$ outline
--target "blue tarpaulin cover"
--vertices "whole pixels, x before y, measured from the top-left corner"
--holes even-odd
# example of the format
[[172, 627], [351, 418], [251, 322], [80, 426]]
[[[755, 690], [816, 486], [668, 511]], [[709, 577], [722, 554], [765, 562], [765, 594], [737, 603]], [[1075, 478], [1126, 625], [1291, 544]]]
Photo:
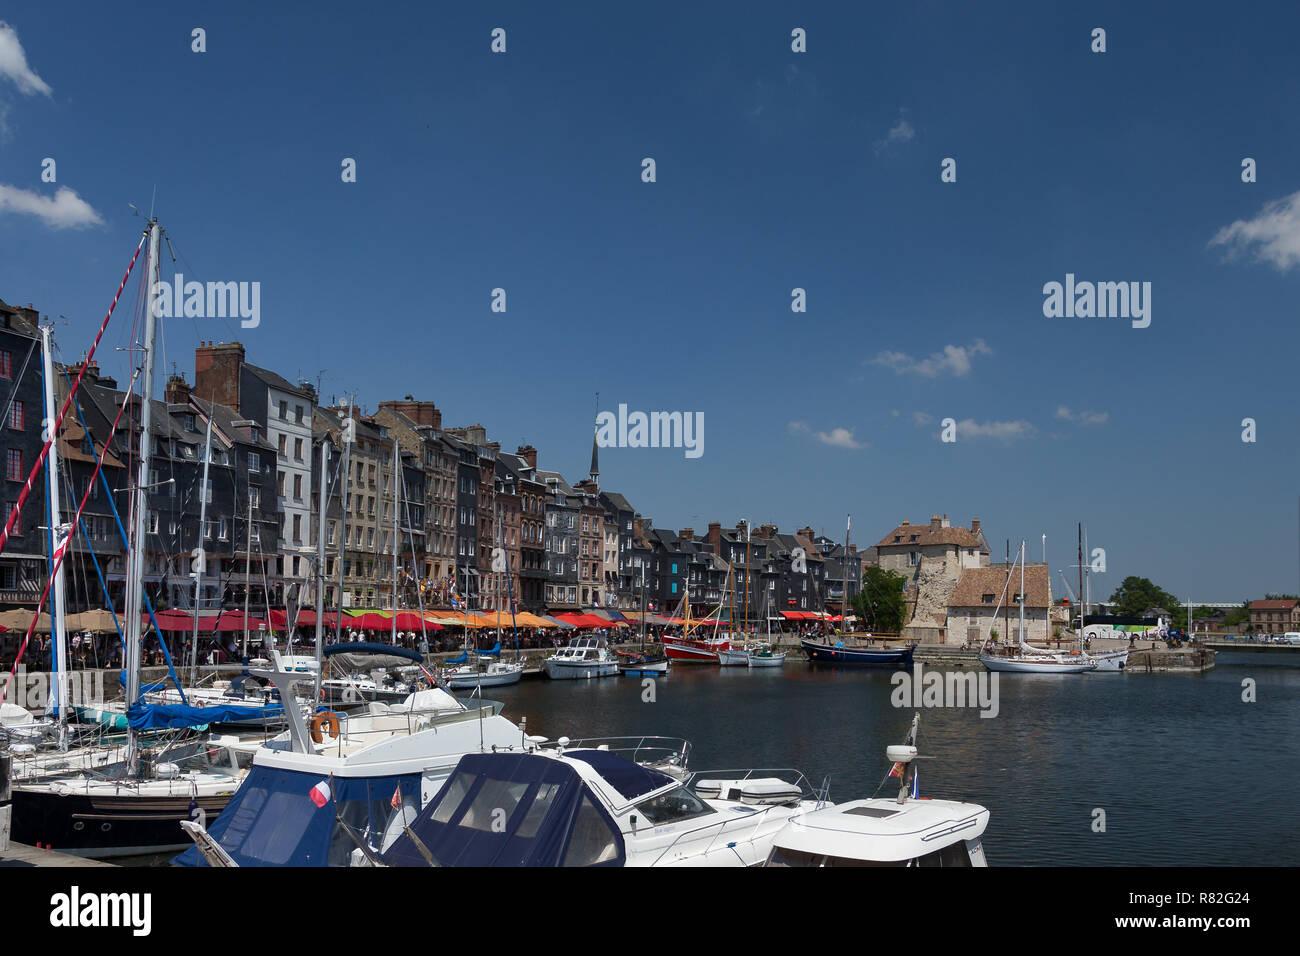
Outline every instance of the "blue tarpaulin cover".
[[625, 798], [630, 801], [674, 782], [673, 778], [664, 773], [644, 767], [631, 760], [608, 751], [588, 749], [567, 751], [564, 756], [584, 761], [597, 770], [601, 777]]
[[[413, 808], [418, 804], [421, 782], [420, 774], [348, 778], [255, 765], [222, 814], [208, 827], [208, 831], [241, 867], [272, 866], [347, 866], [357, 843], [338, 825], [339, 818], [360, 837], [376, 844], [395, 811], [393, 797]], [[172, 859], [173, 866], [208, 866], [194, 846]], [[328, 789], [329, 798], [320, 808], [312, 801], [311, 792], [319, 784]]]
[[217, 705], [201, 707], [182, 705], [151, 705], [138, 701], [127, 709], [128, 723], [133, 730], [164, 728], [184, 728], [217, 723], [269, 719], [274, 719], [283, 716], [283, 705], [273, 705], [248, 707], [233, 705]]
[[[464, 755], [452, 776], [409, 827], [440, 866], [621, 866], [626, 858], [622, 837], [610, 816], [573, 767], [558, 760], [530, 754], [504, 753]], [[427, 867], [427, 860], [405, 832], [380, 856], [385, 865]]]

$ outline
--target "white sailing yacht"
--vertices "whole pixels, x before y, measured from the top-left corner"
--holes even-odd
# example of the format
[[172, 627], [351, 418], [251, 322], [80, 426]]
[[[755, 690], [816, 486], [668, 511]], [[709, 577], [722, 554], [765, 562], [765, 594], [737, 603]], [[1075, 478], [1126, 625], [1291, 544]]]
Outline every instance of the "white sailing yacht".
[[[1010, 653], [1010, 649], [1003, 649], [1003, 653], [997, 653], [986, 644], [978, 656], [981, 662], [990, 672], [1045, 674], [1063, 674], [1082, 673], [1096, 668], [1096, 662], [1080, 651], [1067, 654], [1037, 648], [1029, 644], [1025, 637], [1025, 602], [1026, 598], [1024, 584], [1025, 543], [1022, 539], [1019, 558], [1020, 570], [1020, 586], [1018, 598], [1020, 620], [1018, 632], [1018, 653]], [[1005, 599], [1014, 569], [1014, 564], [1008, 576], [1003, 592]], [[997, 610], [1001, 605], [1001, 598], [993, 614], [996, 620]]]

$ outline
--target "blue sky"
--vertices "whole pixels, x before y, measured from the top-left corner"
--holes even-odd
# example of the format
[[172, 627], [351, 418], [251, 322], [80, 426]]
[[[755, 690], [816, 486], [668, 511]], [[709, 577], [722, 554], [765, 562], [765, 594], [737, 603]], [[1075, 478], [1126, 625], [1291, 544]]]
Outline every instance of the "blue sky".
[[[0, 298], [70, 320], [56, 332], [69, 359], [87, 346], [143, 227], [126, 204], [157, 208], [187, 279], [261, 282], [262, 323], [256, 330], [218, 319], [169, 319], [163, 360], [191, 374], [197, 341], [241, 339], [252, 362], [320, 382], [325, 397], [356, 391], [363, 406], [408, 393], [437, 402], [448, 425], [481, 422], [501, 445], [536, 444], [542, 466], [584, 476], [598, 391], [601, 408], [703, 412], [706, 454], [692, 461], [675, 449], [603, 449], [602, 479], [660, 525], [675, 529], [743, 518], [841, 535], [852, 511], [855, 542], [872, 544], [902, 519], [981, 517], [995, 553], [1024, 536], [1037, 560], [1045, 532], [1053, 569], [1072, 565], [1077, 519], [1109, 559], [1094, 595], [1140, 573], [1182, 597], [1227, 601], [1300, 587], [1295, 389], [1300, 241], [1300, 79], [1295, 5], [1175, 6], [913, 3], [882, 10], [857, 4], [565, 5], [310, 5], [224, 4], [213, 10], [47, 3], [6, 12], [0, 51]], [[1151, 282], [1153, 321], [1043, 317], [1043, 285], [1069, 273], [1082, 280]], [[101, 365], [124, 374], [130, 295], [101, 348]], [[357, 183], [341, 183], [342, 158], [357, 159]], [[955, 444], [939, 441], [944, 417], [959, 422]], [[1242, 158], [1257, 160], [1258, 182], [1241, 182]], [[40, 182], [43, 158], [57, 160], [57, 183]], [[492, 28], [506, 29], [507, 52], [490, 52]], [[957, 182], [939, 181], [944, 157], [957, 160]], [[1106, 29], [1106, 53], [1090, 52], [1092, 28]], [[791, 313], [793, 288], [807, 290], [807, 313]], [[207, 52], [191, 53], [192, 28], [206, 29]], [[807, 53], [791, 52], [793, 28], [807, 30]], [[655, 158], [657, 182], [641, 182], [642, 158]], [[508, 294], [504, 315], [489, 310], [495, 287]], [[1241, 442], [1244, 417], [1256, 419], [1257, 442]], [[1233, 241], [1210, 244], [1236, 222]]]

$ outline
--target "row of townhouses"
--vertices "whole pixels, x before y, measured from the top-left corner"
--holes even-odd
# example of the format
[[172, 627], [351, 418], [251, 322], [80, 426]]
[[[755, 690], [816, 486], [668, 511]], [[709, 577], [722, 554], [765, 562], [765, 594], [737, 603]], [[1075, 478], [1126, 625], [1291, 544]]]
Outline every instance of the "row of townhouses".
[[[195, 352], [193, 376], [173, 373], [152, 409], [152, 457], [147, 496], [146, 583], [155, 608], [194, 608], [196, 590], [199, 608], [288, 606], [314, 603], [319, 585], [327, 607], [510, 609], [547, 613], [593, 608], [680, 614], [706, 615], [721, 606], [724, 618], [756, 622], [797, 612], [842, 611], [860, 588], [865, 565], [873, 563], [906, 577], [908, 605], [906, 634], [925, 640], [955, 643], [987, 637], [998, 616], [1013, 639], [1019, 586], [1005, 565], [994, 565], [978, 518], [962, 528], [937, 515], [927, 524], [902, 523], [868, 550], [817, 534], [809, 527], [786, 533], [774, 525], [712, 522], [704, 531], [659, 529], [622, 494], [602, 487], [595, 439], [587, 476], [576, 483], [539, 465], [538, 449], [528, 444], [505, 452], [482, 425], [446, 427], [436, 404], [410, 396], [381, 402], [371, 414], [352, 403], [323, 403], [312, 385], [250, 363], [242, 344], [202, 342]], [[87, 505], [72, 541], [68, 580], [70, 611], [121, 603], [125, 576], [124, 533], [139, 441], [140, 401], [96, 367], [56, 366], [55, 402], [61, 404], [79, 373], [84, 381], [57, 440], [65, 521], [85, 495]], [[8, 382], [9, 402], [0, 447], [6, 463], [6, 489], [0, 498], [6, 520], [42, 446], [44, 398], [36, 312], [0, 304], [0, 382]], [[39, 482], [0, 560], [0, 606], [33, 606], [43, 590], [50, 547], [43, 481]], [[1046, 566], [1030, 565], [1026, 570], [1027, 637], [1047, 637], [1051, 599]], [[323, 490], [325, 561], [319, 573], [315, 563]], [[101, 452], [105, 462], [100, 480], [89, 480]]]

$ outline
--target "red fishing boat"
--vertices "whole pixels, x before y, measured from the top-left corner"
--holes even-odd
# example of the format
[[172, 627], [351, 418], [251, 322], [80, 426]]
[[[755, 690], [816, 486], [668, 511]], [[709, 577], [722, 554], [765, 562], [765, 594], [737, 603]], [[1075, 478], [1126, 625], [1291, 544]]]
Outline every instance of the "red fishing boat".
[[[719, 664], [719, 651], [730, 650], [730, 640], [728, 635], [718, 636], [717, 625], [720, 618], [721, 606], [717, 612], [718, 618], [714, 620], [712, 615], [693, 626], [690, 616], [689, 586], [683, 599], [685, 623], [682, 636], [673, 638], [665, 637], [663, 643], [665, 654], [671, 662]], [[710, 636], [692, 637], [692, 632], [701, 626], [706, 625], [712, 618], [714, 625], [714, 633]]]

